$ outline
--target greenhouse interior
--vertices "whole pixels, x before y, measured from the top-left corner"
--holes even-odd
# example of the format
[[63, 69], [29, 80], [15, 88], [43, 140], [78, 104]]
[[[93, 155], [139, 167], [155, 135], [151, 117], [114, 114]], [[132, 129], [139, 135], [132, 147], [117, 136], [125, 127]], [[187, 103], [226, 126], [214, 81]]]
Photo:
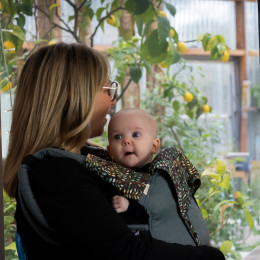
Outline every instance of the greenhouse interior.
[[[259, 5], [257, 0], [21, 0], [0, 0], [1, 34], [0, 113], [0, 153], [1, 157], [0, 170], [0, 215], [0, 260], [33, 259], [28, 252], [30, 238], [23, 244], [23, 233], [19, 235], [17, 229], [17, 223], [21, 209], [17, 210], [21, 200], [18, 193], [10, 192], [8, 182], [11, 159], [11, 150], [16, 144], [16, 133], [20, 132], [20, 138], [27, 138], [26, 125], [30, 120], [23, 126], [24, 114], [29, 113], [29, 117], [37, 112], [28, 111], [28, 105], [21, 106], [19, 112], [16, 98], [28, 98], [30, 105], [36, 99], [37, 91], [23, 94], [25, 65], [42, 48], [54, 48], [63, 42], [68, 45], [81, 44], [107, 57], [109, 69], [109, 82], [117, 83], [103, 87], [111, 99], [111, 108], [107, 114], [103, 132], [97, 136], [85, 135], [86, 143], [100, 148], [111, 156], [109, 160], [118, 165], [111, 154], [108, 126], [110, 121], [119, 111], [130, 108], [143, 110], [151, 115], [157, 126], [158, 152], [153, 154], [152, 164], [171, 147], [186, 158], [199, 176], [200, 184], [191, 195], [208, 230], [208, 246], [219, 249], [227, 260], [260, 260], [260, 104]], [[91, 253], [92, 240], [86, 237], [86, 242], [76, 235], [84, 231], [83, 217], [79, 216], [85, 206], [79, 199], [73, 207], [75, 219], [80, 219], [74, 225], [74, 229], [66, 231], [79, 243], [67, 248], [77, 251], [74, 258], [101, 259], [103, 248], [113, 255], [105, 246], [101, 246], [97, 255]], [[53, 147], [36, 144], [26, 148], [25, 140], [18, 160], [43, 148]], [[169, 196], [173, 197], [179, 214], [178, 203], [181, 204], [177, 186], [169, 184]], [[50, 82], [41, 83], [32, 67], [28, 77], [35, 78], [35, 87], [45, 86], [47, 95]], [[135, 257], [136, 251], [130, 252], [126, 255], [116, 259], [160, 259], [153, 256]], [[160, 237], [153, 236], [152, 221], [148, 220], [148, 231], [154, 240], [164, 240], [164, 234]], [[67, 103], [72, 103], [70, 99], [80, 94], [70, 88]], [[50, 118], [50, 124], [57, 124], [64, 119]], [[184, 166], [173, 159], [173, 169]], [[98, 68], [95, 73], [103, 80], [102, 68]], [[80, 253], [83, 246], [89, 253], [90, 258]], [[93, 100], [87, 113], [92, 113], [95, 108]], [[98, 237], [108, 236], [110, 226]], [[80, 71], [78, 76], [74, 74], [76, 84], [80, 84]], [[128, 172], [128, 167], [123, 165], [115, 169], [126, 169], [121, 174]], [[38, 122], [47, 119], [38, 112]], [[73, 114], [76, 118], [91, 116], [84, 112], [80, 116]], [[74, 125], [72, 131], [79, 133], [79, 125]], [[195, 239], [191, 245], [202, 245]], [[52, 100], [47, 102], [50, 107], [55, 106]], [[16, 184], [20, 163], [16, 168]], [[95, 93], [87, 92], [93, 97], [98, 93], [95, 88]], [[50, 259], [64, 259], [61, 254], [60, 258], [50, 256]], [[142, 235], [130, 232], [134, 238]], [[187, 259], [175, 257], [172, 249], [172, 259]], [[189, 225], [182, 219], [184, 229]], [[144, 207], [150, 219], [152, 214]], [[135, 125], [139, 121], [134, 119], [131, 124]], [[85, 123], [85, 133], [90, 130]], [[53, 80], [58, 82], [62, 74]], [[67, 151], [66, 146], [57, 146]], [[86, 67], [86, 76], [93, 72], [89, 72]], [[118, 134], [115, 139], [124, 138]], [[84, 102], [88, 102], [92, 97], [88, 97]], [[119, 188], [118, 194], [124, 196]], [[179, 244], [177, 238], [172, 242]], [[87, 105], [77, 109], [86, 109]], [[158, 194], [164, 193], [158, 188]], [[173, 196], [177, 192], [178, 200]], [[60, 109], [60, 102], [55, 109]], [[39, 259], [43, 259], [39, 251]], [[60, 129], [62, 138], [64, 133]], [[111, 243], [115, 236], [111, 236]], [[138, 201], [140, 207], [144, 206]]]

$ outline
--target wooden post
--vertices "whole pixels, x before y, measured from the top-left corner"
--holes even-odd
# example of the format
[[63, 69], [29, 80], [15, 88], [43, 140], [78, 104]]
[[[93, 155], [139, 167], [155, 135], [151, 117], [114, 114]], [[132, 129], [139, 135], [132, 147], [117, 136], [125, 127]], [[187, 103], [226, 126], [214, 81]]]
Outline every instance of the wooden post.
[[[245, 36], [245, 0], [240, 0], [242, 1], [237, 1], [235, 2], [236, 12], [236, 29], [237, 49], [241, 49], [244, 50], [246, 49]], [[246, 152], [247, 150], [247, 128], [248, 114], [247, 109], [241, 102], [241, 106], [242, 108], [241, 112], [240, 127], [240, 151], [242, 152]], [[241, 93], [243, 93], [242, 84], [242, 82], [246, 80], [247, 79], [246, 70], [246, 51], [243, 56], [239, 57], [239, 74]]]

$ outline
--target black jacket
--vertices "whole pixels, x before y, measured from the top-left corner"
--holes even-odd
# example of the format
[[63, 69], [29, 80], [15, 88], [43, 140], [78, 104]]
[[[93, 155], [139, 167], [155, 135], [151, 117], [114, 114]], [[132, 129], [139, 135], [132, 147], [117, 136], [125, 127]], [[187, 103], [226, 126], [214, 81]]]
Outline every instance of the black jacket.
[[17, 199], [17, 208], [15, 216], [17, 223], [17, 231], [21, 235], [28, 260], [53, 259], [94, 259], [105, 259], [136, 260], [147, 259], [151, 260], [160, 259], [165, 260], [169, 259], [179, 260], [192, 259], [204, 260], [202, 259], [221, 260], [225, 258], [218, 249], [206, 246], [197, 247], [166, 243], [152, 238], [148, 233], [142, 233], [136, 237], [127, 227], [119, 214], [116, 213], [111, 204], [111, 198], [115, 193], [110, 185], [101, 181], [94, 175], [88, 172], [81, 164], [74, 160], [69, 158], [55, 158], [47, 157], [42, 161], [38, 162], [29, 173], [29, 177], [32, 190], [39, 205], [49, 225], [57, 231], [62, 244], [61, 246], [54, 246], [41, 239], [34, 231], [30, 224], [23, 215], [18, 197]]

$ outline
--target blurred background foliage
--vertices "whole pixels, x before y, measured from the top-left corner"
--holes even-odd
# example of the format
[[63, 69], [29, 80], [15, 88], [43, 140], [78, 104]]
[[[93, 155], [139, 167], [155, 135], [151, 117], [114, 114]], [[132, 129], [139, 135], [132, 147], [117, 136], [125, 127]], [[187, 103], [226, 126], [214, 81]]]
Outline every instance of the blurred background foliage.
[[[105, 30], [105, 24], [118, 28], [119, 36], [107, 53], [111, 63], [111, 77], [120, 83], [121, 88], [117, 99], [122, 101], [122, 108], [126, 105], [122, 99], [130, 87], [139, 83], [144, 74], [148, 75], [147, 89], [140, 101], [140, 107], [152, 114], [157, 119], [162, 146], [175, 146], [181, 149], [202, 173], [202, 185], [197, 194], [196, 198], [210, 231], [212, 244], [220, 248], [226, 255], [228, 259], [241, 259], [239, 251], [250, 250], [258, 244], [253, 245], [249, 248], [243, 246], [245, 232], [257, 234], [253, 224], [259, 223], [259, 203], [255, 198], [259, 197], [257, 186], [258, 179], [252, 184], [244, 183], [243, 189], [239, 191], [235, 189], [232, 177], [234, 162], [227, 166], [225, 161], [217, 159], [219, 155], [214, 149], [214, 145], [219, 142], [221, 132], [225, 128], [217, 121], [208, 122], [208, 116], [213, 109], [208, 103], [208, 98], [202, 94], [194, 79], [192, 67], [187, 65], [183, 55], [188, 49], [187, 42], [196, 42], [200, 43], [204, 51], [208, 51], [210, 60], [218, 60], [225, 63], [229, 60], [230, 50], [222, 35], [213, 35], [209, 32], [201, 32], [196, 38], [185, 41], [179, 38], [179, 32], [170, 24], [170, 19], [175, 17], [177, 11], [172, 1], [153, 0], [100, 1], [100, 7], [94, 10], [92, 6], [92, 1], [80, 0], [73, 2], [69, 0], [60, 1], [6, 0], [0, 0], [1, 18], [1, 54], [0, 58], [1, 74], [1, 93], [15, 94], [15, 88], [21, 67], [28, 56], [39, 46], [46, 44], [55, 44], [58, 40], [57, 31], [63, 31], [70, 35], [74, 42], [83, 42], [93, 47], [97, 30]], [[4, 215], [6, 259], [18, 259], [14, 242], [15, 222], [13, 217], [15, 210], [15, 201], [4, 192]], [[28, 17], [32, 16], [36, 17], [38, 13], [45, 17], [49, 23], [48, 30], [43, 33], [37, 32], [31, 49], [23, 48], [25, 41], [25, 24]], [[74, 11], [67, 17], [63, 17], [60, 11], [61, 5], [67, 3]], [[102, 137], [92, 140], [102, 146], [107, 146], [107, 131]], [[97, 19], [97, 26], [89, 31], [93, 19]], [[185, 82], [179, 76], [184, 70], [187, 76]], [[198, 68], [200, 72], [196, 75], [200, 77], [205, 76], [202, 70]], [[124, 25], [128, 18], [130, 27], [126, 29]], [[170, 72], [172, 67], [176, 68], [174, 73]], [[253, 93], [258, 99], [258, 91]], [[163, 7], [167, 9], [167, 14], [163, 11]], [[116, 112], [116, 107], [110, 114]]]

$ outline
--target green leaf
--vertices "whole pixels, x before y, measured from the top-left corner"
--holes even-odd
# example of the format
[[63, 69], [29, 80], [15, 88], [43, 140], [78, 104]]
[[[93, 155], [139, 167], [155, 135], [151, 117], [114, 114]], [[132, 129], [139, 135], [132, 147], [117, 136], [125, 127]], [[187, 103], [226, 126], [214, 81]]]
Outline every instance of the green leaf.
[[217, 190], [213, 192], [209, 195], [209, 198], [221, 192], [222, 191]]
[[173, 50], [172, 57], [172, 64], [174, 64], [180, 61], [181, 57], [181, 56], [175, 47], [175, 45]]
[[2, 80], [1, 79], [1, 83], [0, 87], [1, 89], [5, 87], [8, 82], [8, 79], [6, 78]]
[[[221, 176], [221, 175], [215, 173], [210, 171], [207, 169], [205, 169], [202, 174], [201, 176], [203, 177], [204, 176], [208, 176], [214, 179], [218, 180]], [[212, 189], [214, 188], [209, 188]]]
[[156, 13], [153, 8], [151, 4], [146, 11], [143, 13], [139, 15], [142, 16], [143, 20], [143, 23], [147, 24], [150, 20], [151, 21], [153, 22], [154, 20], [155, 15], [156, 17]]
[[224, 44], [220, 43], [219, 42], [216, 46], [218, 51], [218, 53], [222, 55], [226, 49], [226, 46]]
[[148, 60], [150, 64], [157, 64], [161, 62], [165, 59], [166, 55], [166, 52], [162, 52], [161, 54], [155, 57], [150, 57]]
[[16, 244], [17, 243], [13, 242], [7, 246], [5, 246], [5, 250], [11, 250], [16, 251]]
[[172, 5], [168, 3], [164, 2], [165, 5], [168, 10], [171, 14], [173, 16], [175, 16], [176, 12], [176, 8]]
[[249, 211], [245, 209], [244, 210], [244, 211], [246, 218], [247, 221], [251, 230], [252, 231], [253, 231], [254, 223], [253, 218]]
[[146, 23], [143, 34], [146, 35], [150, 32], [151, 26], [151, 24], [155, 21], [151, 20], [147, 23]]
[[127, 0], [126, 4], [125, 2], [125, 7], [130, 13], [134, 13], [136, 15], [144, 13], [148, 8], [150, 5], [150, 1], [148, 0]]
[[242, 257], [240, 253], [236, 251], [232, 251], [234, 250], [230, 251], [230, 253], [232, 257], [232, 259], [238, 260], [242, 260]]
[[100, 25], [103, 32], [104, 32], [104, 21], [102, 21]]
[[158, 37], [160, 44], [166, 41], [166, 38], [169, 37], [170, 29], [170, 24], [168, 19], [162, 16], [158, 16], [157, 18], [158, 22]]
[[32, 16], [33, 12], [32, 14], [33, 7], [32, 9], [33, 2], [32, 0], [26, 1], [26, 0], [24, 1], [19, 3], [18, 6], [19, 13], [21, 12], [25, 14], [25, 15]]
[[174, 29], [175, 33], [173, 37], [174, 42], [177, 43], [179, 42], [179, 39], [178, 34], [174, 27], [171, 27]]
[[141, 16], [137, 18], [136, 21], [138, 32], [139, 35], [142, 36], [143, 28], [143, 20], [142, 16]]
[[4, 224], [5, 226], [9, 226], [14, 220], [15, 219], [11, 216], [4, 216]]
[[161, 55], [163, 53], [165, 53], [166, 55], [168, 44], [166, 41], [166, 40], [162, 42], [160, 40], [159, 42], [158, 29], [157, 29], [153, 31], [147, 38], [148, 49], [151, 56], [154, 57]]
[[49, 7], [50, 12], [53, 8], [61, 7], [60, 6], [60, 4], [54, 4], [50, 6]]
[[208, 42], [205, 50], [208, 51], [212, 50], [217, 44], [217, 38], [214, 36], [210, 38]]
[[26, 20], [25, 21], [25, 16], [21, 14], [18, 14], [20, 15], [16, 18], [15, 18], [17, 22], [17, 25], [20, 27], [24, 27]]
[[232, 243], [230, 240], [227, 240], [223, 242], [220, 247], [220, 251], [225, 255], [231, 251]]
[[208, 213], [206, 209], [202, 209], [201, 212], [204, 219], [206, 219], [208, 217]]
[[99, 21], [101, 17], [102, 13], [106, 8], [102, 7], [100, 8], [98, 8], [96, 12], [97, 21]]
[[225, 173], [226, 169], [226, 163], [225, 161], [220, 159], [216, 159], [215, 162], [216, 172], [219, 174], [223, 175]]
[[198, 34], [197, 37], [197, 42], [199, 42], [203, 40], [204, 34]]
[[143, 64], [146, 69], [149, 75], [150, 73], [151, 75], [151, 67], [149, 63], [146, 59], [143, 59]]
[[218, 184], [218, 186], [223, 188], [227, 190], [229, 189], [229, 185], [230, 179], [228, 174], [225, 174], [223, 180], [222, 179], [221, 183]]
[[69, 22], [75, 19], [75, 16], [73, 15], [68, 17], [68, 22]]
[[221, 35], [217, 35], [215, 36], [217, 39], [218, 43], [222, 43], [225, 44], [225, 40], [223, 36]]
[[187, 104], [187, 106], [191, 111], [197, 104], [197, 98], [195, 97], [193, 97], [193, 100]]
[[134, 13], [136, 4], [135, 5], [135, 1], [131, 0], [127, 0], [125, 4], [125, 6], [126, 10], [130, 13]]
[[140, 67], [130, 67], [130, 75], [132, 80], [136, 83], [138, 83], [142, 75], [142, 72]]
[[189, 110], [191, 111], [186, 111], [186, 113], [192, 120], [194, 115], [193, 111]]
[[204, 108], [200, 107], [196, 110], [196, 119], [198, 119], [203, 113], [203, 109]]
[[202, 45], [204, 50], [206, 51], [207, 49], [207, 45], [211, 37], [211, 35], [207, 33], [205, 34], [204, 35], [204, 36], [202, 40]]
[[180, 104], [176, 99], [173, 103], [172, 101], [172, 106], [175, 111], [178, 111], [180, 108]]
[[19, 39], [23, 41], [25, 40], [25, 33], [22, 29], [21, 27], [14, 25], [12, 25], [13, 32], [10, 33], [15, 36]]

